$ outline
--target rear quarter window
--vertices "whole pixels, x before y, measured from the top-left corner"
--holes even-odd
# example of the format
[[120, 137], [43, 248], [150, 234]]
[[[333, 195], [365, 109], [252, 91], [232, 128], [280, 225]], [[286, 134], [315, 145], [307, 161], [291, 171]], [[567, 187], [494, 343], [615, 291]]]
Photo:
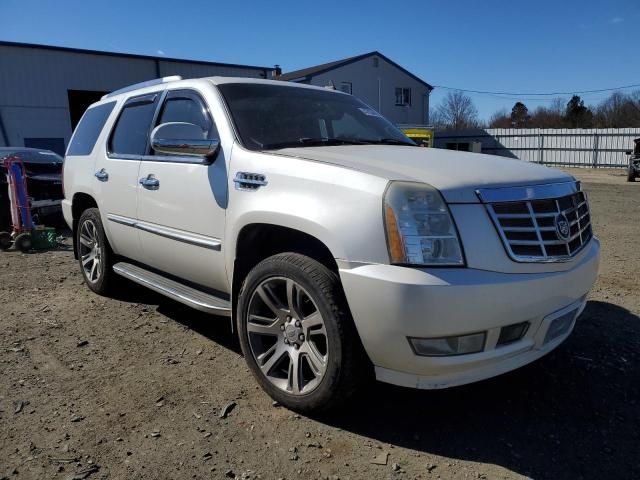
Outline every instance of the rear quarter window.
[[93, 149], [98, 137], [104, 126], [116, 103], [115, 101], [89, 108], [83, 116], [74, 133], [66, 153], [67, 156], [73, 156], [90, 155]]

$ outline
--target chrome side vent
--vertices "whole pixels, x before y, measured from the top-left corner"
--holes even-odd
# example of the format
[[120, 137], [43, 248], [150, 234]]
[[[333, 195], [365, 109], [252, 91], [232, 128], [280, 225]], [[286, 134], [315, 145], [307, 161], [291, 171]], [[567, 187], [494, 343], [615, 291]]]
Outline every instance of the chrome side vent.
[[238, 172], [235, 177], [234, 180], [236, 190], [247, 191], [254, 191], [263, 186], [266, 186], [268, 183], [266, 179], [265, 175], [256, 173], [244, 172]]

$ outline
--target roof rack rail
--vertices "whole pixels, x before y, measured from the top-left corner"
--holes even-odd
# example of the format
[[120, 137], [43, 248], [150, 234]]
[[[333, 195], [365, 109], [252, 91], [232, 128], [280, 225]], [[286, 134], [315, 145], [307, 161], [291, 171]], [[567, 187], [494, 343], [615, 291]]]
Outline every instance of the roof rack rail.
[[127, 86], [109, 93], [103, 96], [102, 99], [109, 98], [119, 94], [155, 85], [177, 81], [182, 80], [182, 77], [178, 75], [163, 77], [142, 82]]

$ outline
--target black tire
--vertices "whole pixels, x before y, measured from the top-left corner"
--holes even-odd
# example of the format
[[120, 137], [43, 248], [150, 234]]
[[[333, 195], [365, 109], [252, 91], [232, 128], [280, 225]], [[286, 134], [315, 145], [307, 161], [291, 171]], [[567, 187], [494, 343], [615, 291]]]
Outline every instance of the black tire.
[[[112, 292], [116, 281], [115, 274], [112, 269], [114, 256], [105, 234], [101, 220], [98, 208], [89, 208], [83, 212], [78, 221], [78, 226], [75, 239], [78, 253], [78, 258], [80, 269], [86, 284], [92, 291], [100, 295], [107, 295]], [[100, 259], [94, 271], [90, 268], [87, 270], [84, 257], [87, 253], [85, 249], [91, 250], [90, 256], [93, 255], [92, 263], [97, 255]], [[95, 226], [95, 234], [93, 237], [85, 235], [90, 231], [92, 231]], [[91, 242], [87, 245], [86, 238], [95, 238], [95, 242]], [[98, 249], [94, 250], [90, 245], [94, 245]]]
[[[361, 385], [371, 377], [372, 367], [361, 344], [351, 316], [337, 275], [320, 263], [306, 256], [294, 253], [284, 253], [267, 258], [252, 269], [244, 281], [239, 294], [236, 319], [241, 348], [250, 370], [264, 390], [275, 400], [287, 408], [304, 413], [315, 413], [333, 408], [347, 400]], [[251, 302], [259, 287], [270, 281], [280, 281], [287, 282], [291, 279], [312, 303], [315, 311], [320, 314], [326, 333], [325, 339], [326, 351], [326, 366], [322, 377], [310, 392], [293, 394], [278, 387], [263, 373], [253, 353], [248, 331], [248, 316]], [[281, 335], [270, 337], [289, 346], [286, 331]], [[311, 330], [307, 330], [307, 340], [310, 344]], [[293, 362], [292, 358], [284, 355], [285, 361]], [[300, 346], [301, 353], [305, 346]]]
[[15, 237], [14, 243], [14, 247], [24, 253], [26, 253], [30, 251], [32, 247], [32, 238], [30, 233], [21, 233]]
[[0, 250], [8, 250], [11, 246], [13, 242], [12, 239], [11, 234], [8, 232], [3, 231], [1, 232], [0, 233]]
[[629, 168], [627, 179], [628, 182], [634, 182], [635, 180], [635, 173], [630, 169]]

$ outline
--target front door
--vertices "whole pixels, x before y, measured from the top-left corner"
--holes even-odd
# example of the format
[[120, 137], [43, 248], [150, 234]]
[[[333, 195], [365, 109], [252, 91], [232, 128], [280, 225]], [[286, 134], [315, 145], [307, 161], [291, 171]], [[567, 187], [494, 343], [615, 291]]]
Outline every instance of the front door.
[[[159, 154], [150, 149], [149, 154], [143, 157], [139, 170], [138, 205], [138, 227], [145, 263], [154, 268], [191, 282], [224, 292], [229, 291], [222, 249], [227, 192], [227, 175], [223, 148], [212, 163], [198, 157], [178, 157]], [[203, 129], [207, 138], [218, 138], [216, 127], [202, 97], [193, 89], [168, 90], [159, 111], [155, 125], [171, 122], [186, 122], [198, 125]]]
[[142, 257], [138, 232], [134, 227], [137, 215], [138, 178], [141, 158], [146, 151], [149, 131], [161, 93], [154, 93], [130, 98], [126, 101], [108, 139], [105, 153], [96, 162], [95, 180], [99, 189], [100, 210], [110, 243], [116, 253], [140, 261]]

